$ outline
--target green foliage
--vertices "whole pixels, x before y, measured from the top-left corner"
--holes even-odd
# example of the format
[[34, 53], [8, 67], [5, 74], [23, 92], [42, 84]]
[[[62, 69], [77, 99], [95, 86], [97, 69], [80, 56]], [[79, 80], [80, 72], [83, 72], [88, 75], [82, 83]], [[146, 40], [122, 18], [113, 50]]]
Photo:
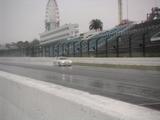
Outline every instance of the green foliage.
[[94, 20], [91, 20], [89, 27], [90, 30], [94, 30], [98, 31], [98, 30], [102, 31], [103, 29], [103, 22], [101, 20], [97, 19], [92, 19]]

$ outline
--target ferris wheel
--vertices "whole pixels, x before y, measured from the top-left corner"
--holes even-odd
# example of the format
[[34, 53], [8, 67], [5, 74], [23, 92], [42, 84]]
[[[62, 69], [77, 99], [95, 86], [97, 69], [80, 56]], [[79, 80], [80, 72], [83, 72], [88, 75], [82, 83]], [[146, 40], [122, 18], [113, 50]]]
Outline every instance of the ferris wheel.
[[60, 24], [59, 11], [58, 6], [56, 0], [49, 0], [47, 4], [46, 11], [45, 27], [47, 31], [58, 28]]

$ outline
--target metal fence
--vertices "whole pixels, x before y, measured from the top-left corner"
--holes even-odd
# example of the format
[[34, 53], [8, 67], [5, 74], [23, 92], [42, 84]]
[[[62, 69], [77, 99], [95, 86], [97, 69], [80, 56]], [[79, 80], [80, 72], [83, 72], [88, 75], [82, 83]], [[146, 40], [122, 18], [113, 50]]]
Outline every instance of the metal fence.
[[[138, 34], [140, 33], [134, 34], [127, 34], [121, 35], [117, 37], [114, 40], [110, 41], [106, 38], [105, 37], [94, 40], [94, 44], [92, 43], [93, 41], [92, 40], [76, 42], [64, 44], [61, 43], [48, 45], [44, 46], [37, 46], [25, 48], [17, 49], [0, 50], [0, 56], [20, 56], [25, 57], [23, 56], [38, 57], [53, 57], [58, 56], [77, 57], [141, 57], [156, 56], [154, 57], [160, 56], [160, 42], [151, 42], [148, 33]], [[103, 44], [99, 43], [101, 39], [103, 39]]]

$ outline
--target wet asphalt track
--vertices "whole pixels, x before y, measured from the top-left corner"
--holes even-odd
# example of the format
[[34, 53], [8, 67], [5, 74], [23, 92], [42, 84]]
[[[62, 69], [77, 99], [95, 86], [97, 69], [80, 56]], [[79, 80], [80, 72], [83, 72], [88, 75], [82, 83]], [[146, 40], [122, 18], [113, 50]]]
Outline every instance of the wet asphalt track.
[[39, 80], [62, 85], [64, 86], [86, 91], [92, 94], [100, 95], [109, 97], [127, 102], [152, 108], [155, 109], [160, 110], [160, 71], [139, 70], [127, 69], [115, 69], [109, 68], [87, 67], [76, 66], [68, 67], [49, 66], [39, 65], [32, 65], [13, 63], [9, 63], [1, 62], [0, 65], [0, 70], [20, 75], [25, 76]]

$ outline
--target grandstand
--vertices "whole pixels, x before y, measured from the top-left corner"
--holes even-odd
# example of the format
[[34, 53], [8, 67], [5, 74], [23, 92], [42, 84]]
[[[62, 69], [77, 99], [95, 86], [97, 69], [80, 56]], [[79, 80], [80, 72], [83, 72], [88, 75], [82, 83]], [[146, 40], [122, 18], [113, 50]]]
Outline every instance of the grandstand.
[[59, 55], [62, 56], [104, 56], [111, 56], [109, 57], [116, 56], [126, 57], [133, 56], [158, 56], [160, 52], [159, 47], [159, 41], [155, 42], [153, 42], [150, 40], [152, 36], [160, 31], [160, 21], [158, 18], [157, 20], [147, 21], [143, 23], [137, 24], [133, 23], [117, 26], [110, 30], [104, 31], [94, 36], [89, 39], [83, 40], [79, 37], [80, 38], [73, 39], [63, 43], [64, 42], [60, 43], [63, 44], [64, 49], [59, 51]]

